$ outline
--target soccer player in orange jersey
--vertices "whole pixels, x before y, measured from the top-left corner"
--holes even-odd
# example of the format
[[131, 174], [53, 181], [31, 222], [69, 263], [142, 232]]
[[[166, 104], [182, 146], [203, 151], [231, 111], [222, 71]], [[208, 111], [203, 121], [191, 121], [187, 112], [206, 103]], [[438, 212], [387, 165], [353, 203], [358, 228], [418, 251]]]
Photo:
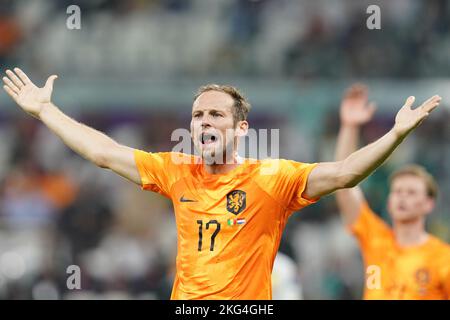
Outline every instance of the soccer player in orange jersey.
[[285, 224], [292, 213], [316, 201], [321, 197], [338, 189], [355, 186], [385, 160], [409, 133], [437, 107], [441, 98], [435, 95], [417, 109], [410, 110], [414, 100], [411, 96], [398, 114], [395, 125], [387, 134], [374, 143], [350, 155], [344, 161], [310, 164], [278, 159], [261, 161], [240, 158], [237, 154], [238, 139], [248, 132], [247, 116], [250, 105], [234, 87], [213, 85], [202, 87], [194, 100], [192, 109], [191, 136], [201, 156], [170, 153], [151, 153], [133, 149], [119, 144], [105, 135], [70, 118], [52, 103], [51, 96], [55, 76], [49, 77], [44, 88], [37, 88], [20, 69], [15, 67], [14, 72], [7, 69], [4, 89], [21, 108], [41, 121], [75, 151], [101, 168], [107, 168], [135, 183], [144, 189], [157, 192], [171, 199], [174, 206], [178, 234], [176, 272], [171, 299], [271, 299], [271, 272]]
[[[409, 165], [401, 168], [392, 174], [390, 181], [390, 190], [387, 207], [393, 223], [392, 229], [369, 208], [360, 187], [336, 191], [338, 205], [345, 224], [358, 240], [362, 253], [366, 270], [366, 277], [364, 292], [364, 299], [450, 299], [450, 246], [425, 231], [425, 218], [433, 210], [437, 193], [437, 186], [433, 178], [423, 167], [416, 165]], [[374, 105], [368, 103], [368, 92], [366, 86], [356, 85], [348, 90], [342, 102], [340, 112], [341, 126], [337, 142], [336, 161], [344, 159], [357, 149], [360, 127], [371, 119], [374, 111]]]

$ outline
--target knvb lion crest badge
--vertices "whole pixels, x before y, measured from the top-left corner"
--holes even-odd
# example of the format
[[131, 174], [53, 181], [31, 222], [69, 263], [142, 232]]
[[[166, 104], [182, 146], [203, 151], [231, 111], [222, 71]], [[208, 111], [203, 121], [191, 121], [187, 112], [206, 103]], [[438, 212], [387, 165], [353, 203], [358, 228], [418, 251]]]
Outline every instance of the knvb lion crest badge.
[[430, 282], [430, 274], [428, 270], [424, 268], [420, 268], [422, 269], [418, 269], [415, 274], [416, 281], [419, 286], [419, 294], [423, 296], [427, 294], [427, 287]]
[[232, 213], [236, 215], [237, 215], [243, 211], [246, 207], [246, 192], [239, 190], [233, 190], [227, 194], [227, 210]]

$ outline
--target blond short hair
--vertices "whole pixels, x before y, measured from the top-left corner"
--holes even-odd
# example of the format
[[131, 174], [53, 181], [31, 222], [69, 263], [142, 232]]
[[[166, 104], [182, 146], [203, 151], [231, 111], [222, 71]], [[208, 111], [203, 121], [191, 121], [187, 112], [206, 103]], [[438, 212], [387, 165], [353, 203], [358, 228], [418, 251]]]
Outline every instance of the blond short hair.
[[226, 85], [211, 84], [207, 84], [199, 88], [194, 98], [194, 102], [202, 93], [210, 91], [217, 91], [225, 93], [231, 96], [234, 102], [233, 107], [233, 118], [235, 125], [238, 121], [242, 121], [247, 120], [248, 114], [251, 108], [250, 104], [241, 92], [236, 88], [232, 86]]
[[427, 190], [427, 195], [431, 198], [436, 199], [438, 192], [438, 186], [433, 176], [423, 167], [419, 165], [413, 164], [409, 164], [411, 165], [406, 165], [395, 171], [391, 174], [389, 180], [391, 185], [395, 178], [402, 176], [410, 175], [421, 178], [424, 182]]

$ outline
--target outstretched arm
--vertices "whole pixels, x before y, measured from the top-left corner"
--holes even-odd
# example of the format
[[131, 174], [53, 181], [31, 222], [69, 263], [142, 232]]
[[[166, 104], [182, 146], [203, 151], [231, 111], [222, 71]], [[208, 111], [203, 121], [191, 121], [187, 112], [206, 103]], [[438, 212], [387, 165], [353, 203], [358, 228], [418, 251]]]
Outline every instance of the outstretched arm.
[[322, 196], [343, 188], [351, 188], [355, 186], [382, 164], [395, 149], [406, 137], [410, 133], [438, 106], [441, 100], [439, 96], [435, 95], [423, 103], [420, 107], [413, 109], [411, 108], [415, 100], [415, 97], [409, 97], [402, 108], [398, 112], [395, 119], [395, 124], [389, 132], [376, 141], [353, 153], [341, 161], [321, 163], [315, 167], [309, 176], [305, 192], [305, 196], [312, 199]]
[[104, 134], [78, 122], [66, 115], [53, 104], [51, 100], [51, 96], [53, 89], [53, 82], [58, 77], [54, 75], [49, 77], [44, 87], [40, 88], [33, 84], [24, 72], [18, 68], [14, 68], [14, 72], [10, 70], [6, 70], [6, 76], [2, 78], [5, 84], [3, 88], [14, 101], [26, 112], [32, 116], [40, 120], [53, 132], [69, 147], [86, 159], [100, 167], [110, 169], [122, 176], [137, 184], [141, 183], [140, 177], [135, 164], [133, 149], [119, 144]]

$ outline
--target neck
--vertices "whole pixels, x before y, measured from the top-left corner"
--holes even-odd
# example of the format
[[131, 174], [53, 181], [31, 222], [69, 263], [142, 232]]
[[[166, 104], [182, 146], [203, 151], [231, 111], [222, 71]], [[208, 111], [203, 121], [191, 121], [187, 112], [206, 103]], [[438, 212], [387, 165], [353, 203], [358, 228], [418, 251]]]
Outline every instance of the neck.
[[242, 159], [236, 154], [233, 155], [233, 156], [222, 164], [215, 164], [217, 163], [209, 164], [204, 163], [204, 167], [207, 173], [212, 174], [225, 174], [236, 168], [238, 165], [242, 163]]
[[429, 236], [425, 230], [425, 221], [422, 217], [414, 220], [408, 221], [393, 221], [393, 228], [397, 244], [402, 247], [415, 246], [423, 244], [427, 241]]

